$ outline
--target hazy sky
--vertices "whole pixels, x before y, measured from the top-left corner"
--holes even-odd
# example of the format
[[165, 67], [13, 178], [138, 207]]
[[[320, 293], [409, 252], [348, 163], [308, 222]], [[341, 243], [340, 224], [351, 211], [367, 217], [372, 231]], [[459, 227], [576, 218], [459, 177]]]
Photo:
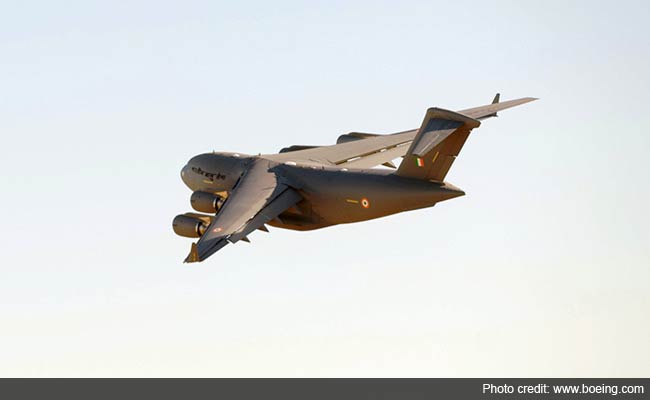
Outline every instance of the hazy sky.
[[[648, 376], [650, 372], [650, 160], [650, 103], [650, 7], [646, 1], [585, 2], [431, 2], [180, 2], [0, 1], [0, 91], [1, 183], [0, 376], [398, 376]], [[251, 235], [252, 244], [232, 244], [202, 264], [182, 264], [192, 241], [173, 235], [171, 221], [175, 215], [190, 211], [189, 192], [180, 179], [180, 169], [191, 156], [208, 150], [270, 153], [290, 144], [332, 144], [340, 134], [352, 131], [387, 133], [418, 127], [428, 106], [460, 109], [488, 103], [498, 90], [504, 100], [532, 95], [542, 100], [500, 113], [474, 131], [446, 179], [468, 192], [466, 196], [426, 209], [367, 222], [304, 233], [276, 229]]]

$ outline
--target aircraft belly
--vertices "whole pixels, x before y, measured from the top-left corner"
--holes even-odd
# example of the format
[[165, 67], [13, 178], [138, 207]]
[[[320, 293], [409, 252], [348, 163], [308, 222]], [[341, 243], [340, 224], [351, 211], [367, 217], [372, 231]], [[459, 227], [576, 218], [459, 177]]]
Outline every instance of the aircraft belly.
[[462, 195], [462, 191], [450, 185], [399, 177], [392, 174], [377, 174], [368, 171], [360, 172], [346, 171], [315, 171], [309, 178], [304, 180], [303, 196], [311, 207], [312, 212], [320, 217], [319, 225], [325, 226], [329, 225], [362, 221], [381, 217], [405, 211], [433, 206], [437, 202]]

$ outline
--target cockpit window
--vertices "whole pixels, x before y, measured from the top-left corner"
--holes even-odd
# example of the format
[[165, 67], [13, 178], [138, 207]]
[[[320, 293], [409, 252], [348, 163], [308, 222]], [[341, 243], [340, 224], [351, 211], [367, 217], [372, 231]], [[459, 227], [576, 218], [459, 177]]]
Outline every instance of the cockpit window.
[[225, 180], [226, 178], [225, 174], [219, 173], [212, 173], [205, 171], [198, 167], [191, 167], [191, 170], [196, 173], [201, 175], [213, 181], [217, 179], [221, 180]]

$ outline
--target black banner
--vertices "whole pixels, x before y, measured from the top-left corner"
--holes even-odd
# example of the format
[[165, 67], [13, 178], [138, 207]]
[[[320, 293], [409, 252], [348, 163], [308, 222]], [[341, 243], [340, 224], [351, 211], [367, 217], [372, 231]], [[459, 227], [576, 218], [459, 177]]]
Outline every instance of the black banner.
[[598, 399], [650, 399], [650, 379], [483, 379], [479, 378], [463, 379], [336, 379], [6, 379], [0, 380], [0, 391], [2, 398], [11, 399], [34, 398], [43, 399], [58, 398], [69, 399], [123, 399], [127, 398], [152, 399], [280, 399], [286, 400], [329, 399], [397, 399], [401, 400], [422, 399]]

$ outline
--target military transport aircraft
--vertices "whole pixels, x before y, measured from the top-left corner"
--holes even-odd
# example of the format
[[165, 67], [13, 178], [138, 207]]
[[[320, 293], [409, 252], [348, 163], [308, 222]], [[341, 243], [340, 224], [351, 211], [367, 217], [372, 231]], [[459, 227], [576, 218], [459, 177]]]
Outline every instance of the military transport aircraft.
[[[433, 206], [438, 202], [464, 195], [464, 191], [443, 180], [472, 130], [480, 126], [481, 120], [496, 116], [499, 111], [536, 100], [530, 97], [500, 102], [498, 93], [491, 104], [456, 112], [439, 108], [428, 109], [420, 128], [391, 134], [360, 133], [356, 132], [341, 135], [335, 145], [323, 146], [294, 145], [284, 148], [277, 154], [255, 156], [236, 153], [208, 153], [195, 156], [181, 169], [182, 181], [193, 191], [190, 201], [193, 209], [202, 213], [188, 213], [174, 217], [173, 228], [176, 234], [186, 237], [197, 238], [184, 262], [201, 262], [228, 244], [248, 240], [248, 235], [255, 230], [267, 231], [266, 224], [276, 227], [297, 230], [310, 230], [338, 224], [363, 221], [401, 212]], [[401, 157], [402, 161], [397, 168], [391, 161]], [[372, 168], [383, 165], [390, 168]]]

